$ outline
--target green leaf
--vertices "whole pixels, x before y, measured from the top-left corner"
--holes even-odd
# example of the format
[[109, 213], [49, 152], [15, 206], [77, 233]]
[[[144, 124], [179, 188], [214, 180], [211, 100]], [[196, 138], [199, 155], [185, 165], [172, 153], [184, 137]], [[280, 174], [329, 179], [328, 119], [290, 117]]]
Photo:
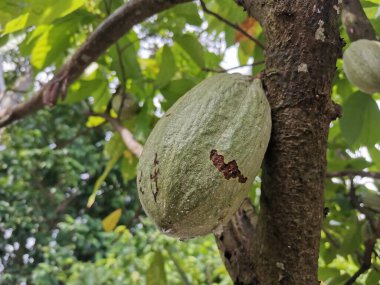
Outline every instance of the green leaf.
[[338, 269], [334, 268], [324, 267], [325, 268], [321, 267], [318, 270], [318, 279], [323, 280], [327, 280], [331, 278], [332, 277], [336, 276], [340, 274], [340, 271]]
[[370, 190], [366, 190], [361, 193], [362, 202], [364, 203], [364, 207], [368, 208], [379, 213], [380, 213], [380, 194], [379, 194], [376, 192]]
[[374, 162], [374, 170], [380, 170], [380, 150], [378, 148], [374, 147], [369, 147], [371, 148], [368, 148], [369, 153], [373, 162]]
[[344, 285], [347, 280], [351, 277], [349, 274], [345, 273], [346, 274], [336, 276], [333, 278], [329, 280], [328, 284], [335, 285]]
[[[260, 61], [264, 61], [265, 57], [264, 56], [264, 51], [259, 45], [258, 47], [255, 43], [253, 54], [255, 64], [256, 63]], [[253, 66], [252, 73], [255, 75], [261, 72], [265, 69], [265, 64], [261, 64]], [[261, 32], [259, 36], [257, 38], [260, 42], [264, 43], [266, 41], [265, 36], [263, 32]]]
[[181, 5], [177, 5], [172, 9], [171, 10], [175, 16], [179, 18], [183, 17], [186, 21], [187, 23], [191, 25], [200, 26], [203, 22], [199, 15], [197, 5], [194, 3], [186, 3]]
[[164, 266], [165, 261], [162, 255], [159, 251], [156, 251], [154, 255], [153, 259], [147, 271], [146, 276], [146, 285], [165, 285], [167, 284], [165, 271]]
[[134, 130], [133, 132], [134, 136], [137, 140], [141, 142], [145, 142], [151, 130], [151, 127], [152, 119], [148, 104], [146, 103], [141, 110], [137, 116], [136, 121], [136, 123], [133, 129]]
[[47, 24], [51, 23], [54, 19], [60, 18], [71, 13], [79, 8], [84, 4], [85, 0], [25, 0], [23, 6], [24, 10], [22, 14], [13, 19], [6, 24], [3, 33], [6, 34], [14, 32], [25, 28], [34, 25], [38, 25]]
[[246, 65], [249, 59], [252, 55], [253, 54], [248, 54], [246, 51], [245, 45], [247, 45], [247, 43], [245, 42], [243, 42], [239, 44], [238, 51], [238, 58], [240, 65]]
[[107, 79], [103, 77], [98, 68], [91, 74], [86, 76], [86, 75], [82, 76], [80, 80], [75, 82], [70, 86], [68, 90], [67, 95], [64, 100], [59, 102], [59, 103], [64, 105], [77, 103], [95, 94], [100, 90], [105, 90], [108, 84]]
[[129, 150], [125, 150], [123, 153], [123, 158], [121, 164], [121, 170], [124, 182], [128, 182], [136, 177], [137, 166], [138, 160]]
[[161, 88], [166, 85], [167, 85], [170, 80], [174, 75], [176, 71], [175, 59], [171, 50], [167, 45], [164, 45], [162, 53], [161, 61], [160, 66], [160, 70], [158, 75], [156, 81], [157, 88]]
[[53, 63], [58, 61], [62, 59], [65, 53], [68, 48], [70, 41], [72, 35], [77, 31], [80, 18], [71, 18], [70, 20], [64, 21], [54, 25], [48, 26], [39, 26], [34, 32], [39, 35], [35, 40], [31, 51], [31, 63], [36, 69], [40, 70]]
[[203, 48], [196, 37], [191, 34], [185, 34], [181, 36], [176, 36], [174, 39], [188, 54], [194, 61], [198, 66], [202, 68], [205, 67], [205, 63], [204, 56]]
[[103, 83], [98, 85], [98, 89], [94, 90], [90, 96], [94, 98], [93, 110], [98, 113], [101, 113], [105, 111], [107, 107], [107, 105], [111, 98], [111, 95], [108, 87], [108, 83], [104, 79]]
[[21, 15], [7, 23], [4, 30], [3, 34], [5, 35], [18, 30], [22, 29], [27, 26], [29, 15], [28, 11], [27, 13]]
[[235, 44], [236, 40], [235, 39], [235, 29], [234, 29], [231, 27], [226, 25], [224, 30], [225, 36], [226, 46], [227, 48]]
[[349, 228], [348, 232], [346, 232], [344, 239], [339, 252], [341, 254], [346, 257], [348, 254], [352, 254], [355, 250], [355, 249], [359, 248], [362, 243], [361, 228], [362, 224], [358, 221], [356, 217], [353, 217], [350, 221]]
[[172, 81], [168, 84], [168, 85], [161, 89], [161, 93], [162, 93], [165, 99], [165, 101], [161, 103], [162, 107], [166, 110], [168, 110], [171, 105], [175, 103], [178, 99], [194, 86], [196, 84], [192, 80], [184, 78], [176, 80]]
[[343, 105], [343, 117], [340, 121], [340, 124], [343, 136], [349, 144], [354, 145], [360, 144], [361, 145], [373, 145], [380, 141], [380, 133], [378, 130], [378, 123], [380, 120], [380, 112], [375, 100], [370, 96], [361, 92], [356, 92], [347, 99]]
[[101, 176], [97, 179], [92, 192], [87, 202], [87, 207], [90, 208], [93, 204], [95, 201], [97, 193], [100, 188], [110, 172], [121, 156], [125, 147], [119, 135], [115, 135], [109, 142], [110, 145], [112, 145], [112, 150], [108, 150], [108, 154], [112, 157], [111, 158], [108, 162]]
[[369, 285], [371, 285], [378, 284], [380, 279], [380, 272], [379, 272], [373, 268], [372, 268], [369, 273], [366, 279], [366, 283], [364, 284]]

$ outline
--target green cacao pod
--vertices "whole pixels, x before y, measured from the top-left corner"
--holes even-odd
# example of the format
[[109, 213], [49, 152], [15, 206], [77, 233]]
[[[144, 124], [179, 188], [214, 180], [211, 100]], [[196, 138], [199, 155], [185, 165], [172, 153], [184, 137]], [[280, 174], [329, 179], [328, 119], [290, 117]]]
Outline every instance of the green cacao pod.
[[350, 82], [356, 86], [362, 91], [370, 94], [380, 92], [380, 42], [363, 39], [351, 43], [349, 47], [345, 52], [343, 56], [343, 68], [346, 75]]
[[238, 74], [223, 74], [211, 77], [198, 84], [177, 101], [158, 122], [147, 140], [138, 165], [137, 185], [140, 200], [145, 211], [161, 231], [169, 235], [185, 239], [208, 234], [216, 231], [232, 217], [246, 196], [260, 167], [270, 138], [271, 124], [270, 107], [263, 90], [260, 80]]

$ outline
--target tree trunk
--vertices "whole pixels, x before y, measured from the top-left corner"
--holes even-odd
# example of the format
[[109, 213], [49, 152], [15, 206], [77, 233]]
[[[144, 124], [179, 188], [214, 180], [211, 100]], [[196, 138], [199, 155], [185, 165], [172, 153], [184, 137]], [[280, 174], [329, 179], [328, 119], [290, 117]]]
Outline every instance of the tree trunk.
[[[339, 37], [338, 22], [340, 7], [337, 0], [280, 0], [276, 1], [252, 0], [236, 1], [261, 22], [267, 38], [266, 57], [266, 68], [263, 79], [272, 111], [272, 135], [263, 166], [262, 189], [257, 225], [253, 219], [248, 219], [246, 202], [225, 229], [223, 233], [216, 237], [218, 245], [231, 276], [236, 284], [250, 284], [271, 285], [275, 284], [302, 285], [319, 285], [317, 275], [320, 234], [323, 217], [323, 195], [326, 164], [326, 152], [329, 123], [339, 115], [339, 109], [331, 100], [330, 96], [333, 78], [336, 68], [336, 60], [341, 53], [342, 43]], [[242, 241], [241, 236], [250, 242]]]

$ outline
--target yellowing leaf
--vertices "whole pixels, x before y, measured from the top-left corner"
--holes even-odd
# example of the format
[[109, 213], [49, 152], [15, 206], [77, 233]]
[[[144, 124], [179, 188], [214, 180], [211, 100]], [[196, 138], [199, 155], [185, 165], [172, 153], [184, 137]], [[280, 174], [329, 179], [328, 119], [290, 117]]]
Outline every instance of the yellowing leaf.
[[25, 28], [27, 24], [29, 16], [29, 13], [25, 13], [10, 21], [6, 24], [3, 34], [7, 34]]
[[96, 116], [89, 116], [89, 117], [86, 123], [86, 127], [90, 128], [99, 126], [101, 124], [106, 120], [102, 117]]
[[106, 217], [102, 220], [102, 224], [103, 228], [106, 232], [109, 232], [115, 229], [116, 226], [120, 219], [122, 212], [123, 211], [119, 208], [111, 213]]

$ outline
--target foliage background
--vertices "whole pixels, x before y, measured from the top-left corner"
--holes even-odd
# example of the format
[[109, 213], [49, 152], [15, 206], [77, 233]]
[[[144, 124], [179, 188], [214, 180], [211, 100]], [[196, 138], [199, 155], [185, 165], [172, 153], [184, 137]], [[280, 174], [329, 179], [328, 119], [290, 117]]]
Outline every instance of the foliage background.
[[[239, 64], [250, 66], [249, 70], [256, 76], [264, 67], [262, 49], [238, 31], [205, 12], [198, 3], [187, 3], [164, 12], [136, 26], [87, 69], [81, 78], [71, 85], [66, 99], [53, 109], [45, 109], [1, 131], [0, 160], [0, 236], [0, 284], [232, 284], [221, 260], [212, 236], [186, 241], [175, 240], [161, 235], [146, 218], [138, 201], [135, 181], [137, 160], [125, 147], [119, 136], [99, 114], [110, 110], [113, 116], [118, 116], [139, 142], [143, 144], [158, 118], [185, 92], [212, 73], [226, 71], [221, 68], [227, 51], [236, 50]], [[342, 62], [339, 60], [333, 93], [333, 100], [342, 105], [344, 117], [332, 124], [329, 137], [328, 164], [325, 198], [329, 211], [324, 222], [320, 255], [319, 277], [327, 284], [342, 284], [361, 267], [365, 241], [374, 236], [369, 221], [379, 219], [380, 201], [378, 180], [351, 174], [364, 171], [380, 172], [379, 94], [368, 95], [360, 92], [348, 82], [342, 71]], [[17, 79], [33, 74], [33, 80], [27, 92], [22, 93], [17, 100], [25, 100], [41, 87], [87, 37], [110, 13], [124, 3], [120, 0], [54, 0], [12, 0], [0, 2], [0, 24], [2, 31], [0, 45], [7, 93], [17, 88]], [[208, 8], [235, 23], [261, 41], [266, 42], [260, 26], [230, 0], [205, 1]], [[371, 285], [380, 283], [380, 263], [377, 257], [380, 247], [377, 241], [370, 270], [359, 277], [357, 284]], [[361, 1], [378, 35], [380, 34], [379, 0]], [[119, 95], [126, 99], [127, 110], [111, 109], [113, 99]], [[250, 194], [251, 199], [258, 208], [260, 179], [258, 178]], [[341, 34], [346, 42], [350, 42], [342, 26]]]

